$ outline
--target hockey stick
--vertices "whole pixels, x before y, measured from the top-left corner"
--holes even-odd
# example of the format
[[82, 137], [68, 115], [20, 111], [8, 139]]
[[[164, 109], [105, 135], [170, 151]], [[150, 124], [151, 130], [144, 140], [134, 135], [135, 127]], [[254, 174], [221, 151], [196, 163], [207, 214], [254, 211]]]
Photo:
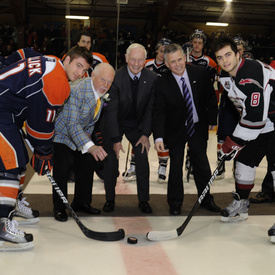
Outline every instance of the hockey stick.
[[[70, 205], [67, 199], [63, 193], [60, 189], [49, 171], [47, 171], [46, 174], [52, 185], [55, 191], [71, 214], [73, 218], [78, 225], [79, 227], [86, 237], [96, 240], [103, 241], [117, 241], [122, 239], [125, 237], [125, 233], [123, 229], [119, 229], [118, 231], [110, 232], [99, 232], [91, 230], [85, 227], [76, 214]], [[26, 136], [24, 132], [22, 134], [27, 144], [33, 153], [34, 150], [32, 146]]]
[[210, 188], [217, 175], [225, 160], [224, 157], [220, 162], [217, 167], [214, 171], [210, 179], [202, 193], [198, 199], [182, 225], [176, 229], [168, 231], [152, 231], [147, 233], [146, 238], [151, 241], [160, 241], [172, 239], [180, 236], [181, 235], [191, 219], [194, 215], [198, 209], [206, 194]]
[[129, 141], [128, 146], [127, 153], [125, 167], [125, 172], [122, 173], [122, 176], [125, 176], [127, 172], [127, 167], [129, 155], [130, 149], [130, 143]]

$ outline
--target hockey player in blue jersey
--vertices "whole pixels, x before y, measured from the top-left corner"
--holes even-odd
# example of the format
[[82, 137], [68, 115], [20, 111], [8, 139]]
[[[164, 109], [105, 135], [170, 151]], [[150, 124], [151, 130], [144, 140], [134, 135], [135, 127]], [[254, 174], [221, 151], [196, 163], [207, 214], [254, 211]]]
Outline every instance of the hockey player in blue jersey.
[[28, 161], [28, 156], [21, 133], [24, 121], [25, 123], [25, 128], [28, 139], [34, 148], [34, 153], [31, 159], [31, 164], [34, 169], [39, 175], [43, 175], [53, 167], [53, 153], [52, 140], [54, 133], [54, 120], [58, 109], [64, 102], [68, 98], [70, 90], [69, 81], [74, 81], [81, 77], [89, 68], [92, 63], [92, 56], [85, 48], [76, 46], [69, 51], [63, 62], [58, 58], [50, 56], [36, 56], [21, 60], [5, 68], [0, 71], [0, 188], [0, 250], [23, 250], [33, 248], [33, 236], [24, 232], [17, 228], [18, 224], [12, 217], [27, 209], [31, 211], [30, 216], [37, 222], [38, 214], [27, 207], [20, 193], [20, 180], [24, 174], [25, 168]]

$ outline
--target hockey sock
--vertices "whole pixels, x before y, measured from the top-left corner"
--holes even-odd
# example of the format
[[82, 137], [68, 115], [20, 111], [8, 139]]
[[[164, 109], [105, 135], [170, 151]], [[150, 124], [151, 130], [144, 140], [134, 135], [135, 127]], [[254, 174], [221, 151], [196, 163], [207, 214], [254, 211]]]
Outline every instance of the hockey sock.
[[245, 199], [247, 200], [251, 191], [251, 189], [244, 189], [236, 188], [236, 193], [238, 193], [240, 197], [240, 199]]
[[9, 214], [14, 208], [13, 206], [5, 205], [1, 205], [0, 210], [0, 218], [5, 217], [6, 219], [9, 215]]

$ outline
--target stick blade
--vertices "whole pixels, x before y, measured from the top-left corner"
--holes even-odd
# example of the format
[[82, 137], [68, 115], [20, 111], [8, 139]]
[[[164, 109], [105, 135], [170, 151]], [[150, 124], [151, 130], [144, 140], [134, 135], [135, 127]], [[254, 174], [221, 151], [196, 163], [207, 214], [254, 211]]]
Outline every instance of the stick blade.
[[146, 238], [151, 241], [160, 241], [172, 239], [177, 238], [179, 236], [177, 231], [175, 228], [174, 230], [168, 231], [152, 231], [147, 233]]
[[112, 232], [98, 232], [86, 229], [84, 233], [86, 237], [96, 240], [100, 241], [104, 241], [108, 242], [113, 241], [118, 241], [124, 239], [125, 235], [125, 233], [123, 229], [119, 229], [118, 231]]

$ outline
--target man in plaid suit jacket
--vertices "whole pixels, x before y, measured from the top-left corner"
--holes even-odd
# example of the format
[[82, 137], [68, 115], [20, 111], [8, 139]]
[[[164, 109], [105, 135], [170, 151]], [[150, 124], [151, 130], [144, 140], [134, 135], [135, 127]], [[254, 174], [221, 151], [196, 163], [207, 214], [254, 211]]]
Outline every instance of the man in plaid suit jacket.
[[[56, 120], [54, 143], [54, 165], [53, 176], [59, 187], [67, 198], [67, 181], [70, 168], [70, 156], [73, 156], [75, 175], [75, 190], [74, 199], [71, 206], [74, 210], [97, 215], [101, 213], [101, 211], [92, 207], [91, 208], [93, 179], [94, 172], [99, 161], [103, 161], [107, 154], [104, 149], [100, 146], [95, 145], [91, 138], [96, 122], [99, 118], [103, 104], [103, 97], [111, 86], [114, 78], [115, 72], [112, 66], [106, 63], [101, 63], [95, 67], [91, 77], [84, 78], [70, 84], [71, 92], [69, 99], [64, 105]], [[54, 218], [59, 221], [67, 221], [67, 216], [65, 206], [53, 189]]]

